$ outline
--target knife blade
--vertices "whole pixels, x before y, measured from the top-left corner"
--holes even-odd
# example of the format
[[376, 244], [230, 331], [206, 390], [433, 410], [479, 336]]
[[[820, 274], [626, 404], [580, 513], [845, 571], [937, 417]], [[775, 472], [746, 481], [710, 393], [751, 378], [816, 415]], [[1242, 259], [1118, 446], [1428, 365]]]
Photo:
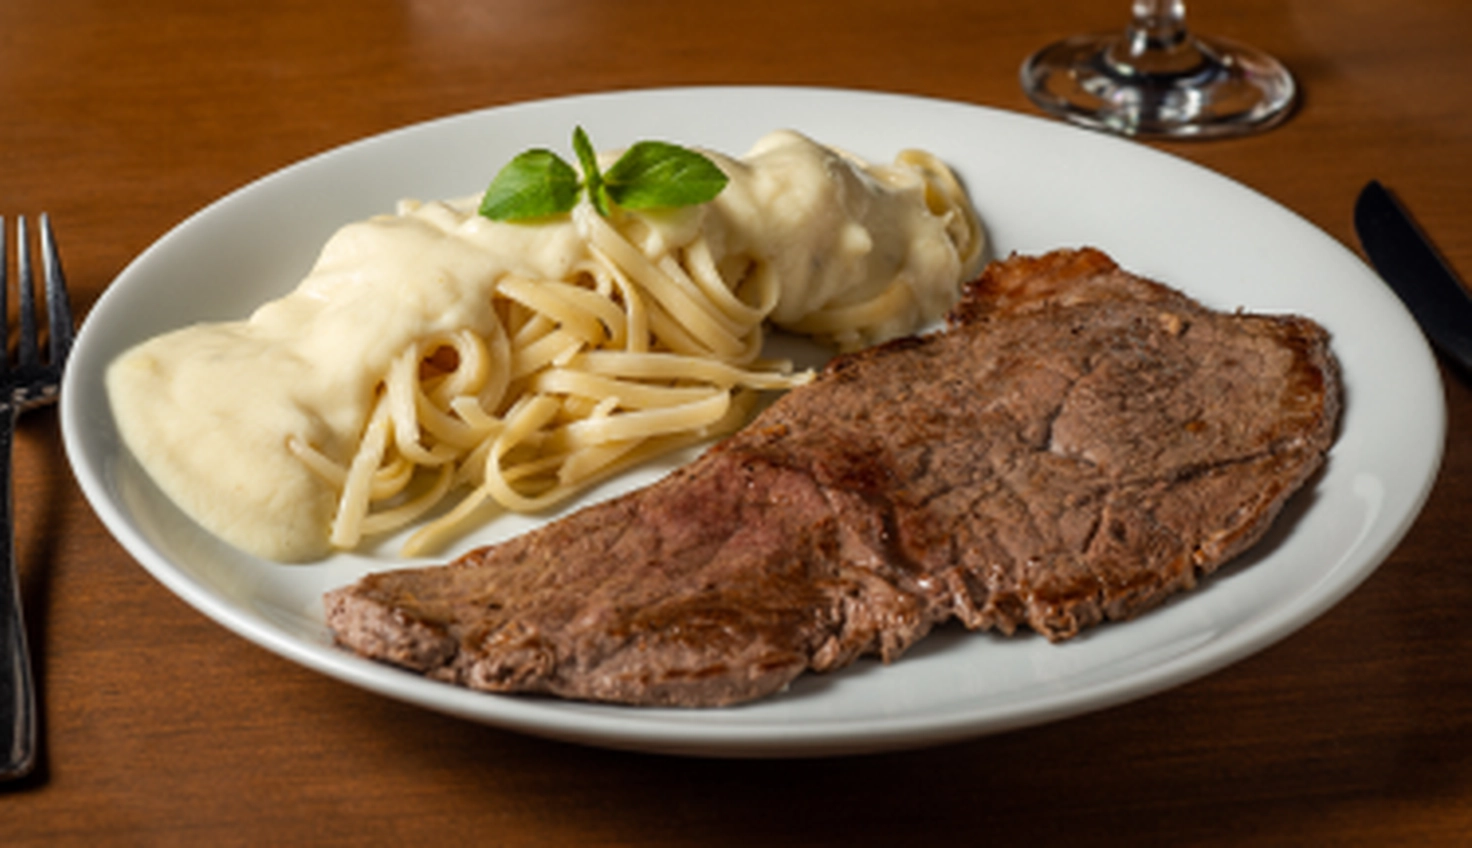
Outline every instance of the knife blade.
[[1354, 210], [1354, 224], [1361, 244], [1376, 270], [1405, 304], [1427, 337], [1450, 358], [1472, 375], [1472, 296], [1391, 192], [1373, 179], [1359, 193]]

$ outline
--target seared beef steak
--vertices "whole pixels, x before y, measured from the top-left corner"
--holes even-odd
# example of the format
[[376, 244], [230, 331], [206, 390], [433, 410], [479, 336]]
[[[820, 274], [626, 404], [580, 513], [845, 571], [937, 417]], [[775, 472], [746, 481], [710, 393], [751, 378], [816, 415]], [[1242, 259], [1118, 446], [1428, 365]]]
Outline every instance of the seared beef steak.
[[1127, 619], [1185, 589], [1260, 538], [1290, 495], [1322, 464], [1339, 414], [1339, 383], [1324, 330], [1307, 319], [1212, 312], [1173, 290], [1126, 273], [1098, 251], [1081, 249], [995, 263], [968, 289], [942, 334], [901, 340], [834, 360], [811, 385], [790, 392], [742, 431], [660, 482], [443, 566], [375, 574], [326, 596], [328, 623], [340, 643], [362, 654], [470, 687], [636, 704], [715, 706], [766, 696], [805, 671], [834, 670], [867, 653], [893, 660], [938, 623], [954, 617], [972, 629], [1033, 629], [1057, 641], [1105, 619]]

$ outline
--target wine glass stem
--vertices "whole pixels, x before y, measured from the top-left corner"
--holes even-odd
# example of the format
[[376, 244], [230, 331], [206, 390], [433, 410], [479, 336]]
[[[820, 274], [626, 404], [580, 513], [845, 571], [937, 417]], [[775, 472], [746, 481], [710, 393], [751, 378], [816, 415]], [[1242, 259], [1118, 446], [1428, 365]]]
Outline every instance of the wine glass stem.
[[1132, 52], [1137, 54], [1148, 49], [1173, 46], [1187, 37], [1184, 0], [1132, 0], [1132, 17], [1129, 33]]
[[1117, 72], [1129, 77], [1154, 77], [1161, 79], [1198, 72], [1209, 59], [1203, 55], [1201, 47], [1187, 30], [1185, 0], [1133, 0], [1131, 21], [1122, 40], [1109, 50], [1108, 59]]

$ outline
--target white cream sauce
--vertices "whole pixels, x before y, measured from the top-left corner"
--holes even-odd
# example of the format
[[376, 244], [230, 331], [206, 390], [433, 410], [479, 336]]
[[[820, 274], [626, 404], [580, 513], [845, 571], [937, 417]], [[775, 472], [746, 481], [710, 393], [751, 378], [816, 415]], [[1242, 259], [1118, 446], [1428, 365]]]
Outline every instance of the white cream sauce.
[[[337, 493], [287, 449], [292, 435], [347, 463], [391, 359], [416, 341], [438, 331], [466, 328], [488, 333], [494, 285], [508, 272], [532, 279], [566, 279], [588, 250], [571, 217], [534, 225], [493, 222], [476, 214], [477, 197], [460, 201], [405, 204], [401, 212], [347, 225], [329, 239], [313, 269], [293, 292], [261, 307], [245, 321], [197, 324], [150, 339], [118, 357], [107, 372], [108, 393], [123, 440], [164, 491], [195, 520], [233, 545], [272, 560], [303, 561], [324, 556]], [[778, 325], [795, 322], [822, 307], [867, 299], [903, 274], [915, 307], [875, 331], [875, 339], [902, 334], [941, 316], [970, 269], [947, 233], [947, 222], [929, 212], [919, 174], [899, 166], [868, 166], [789, 131], [767, 135], [741, 160], [709, 154], [732, 178], [717, 200], [691, 211], [642, 218], [642, 238], [681, 244], [702, 230], [722, 270], [769, 263], [781, 290], [772, 318]]]

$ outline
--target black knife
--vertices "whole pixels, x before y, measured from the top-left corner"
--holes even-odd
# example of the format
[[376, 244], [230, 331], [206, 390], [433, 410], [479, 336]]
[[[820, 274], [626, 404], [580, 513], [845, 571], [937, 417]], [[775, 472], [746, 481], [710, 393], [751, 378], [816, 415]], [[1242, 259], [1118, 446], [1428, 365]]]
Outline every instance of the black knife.
[[1406, 305], [1428, 338], [1467, 373], [1472, 375], [1472, 297], [1394, 196], [1377, 181], [1371, 180], [1361, 192], [1354, 208], [1354, 223], [1360, 242], [1375, 268]]

